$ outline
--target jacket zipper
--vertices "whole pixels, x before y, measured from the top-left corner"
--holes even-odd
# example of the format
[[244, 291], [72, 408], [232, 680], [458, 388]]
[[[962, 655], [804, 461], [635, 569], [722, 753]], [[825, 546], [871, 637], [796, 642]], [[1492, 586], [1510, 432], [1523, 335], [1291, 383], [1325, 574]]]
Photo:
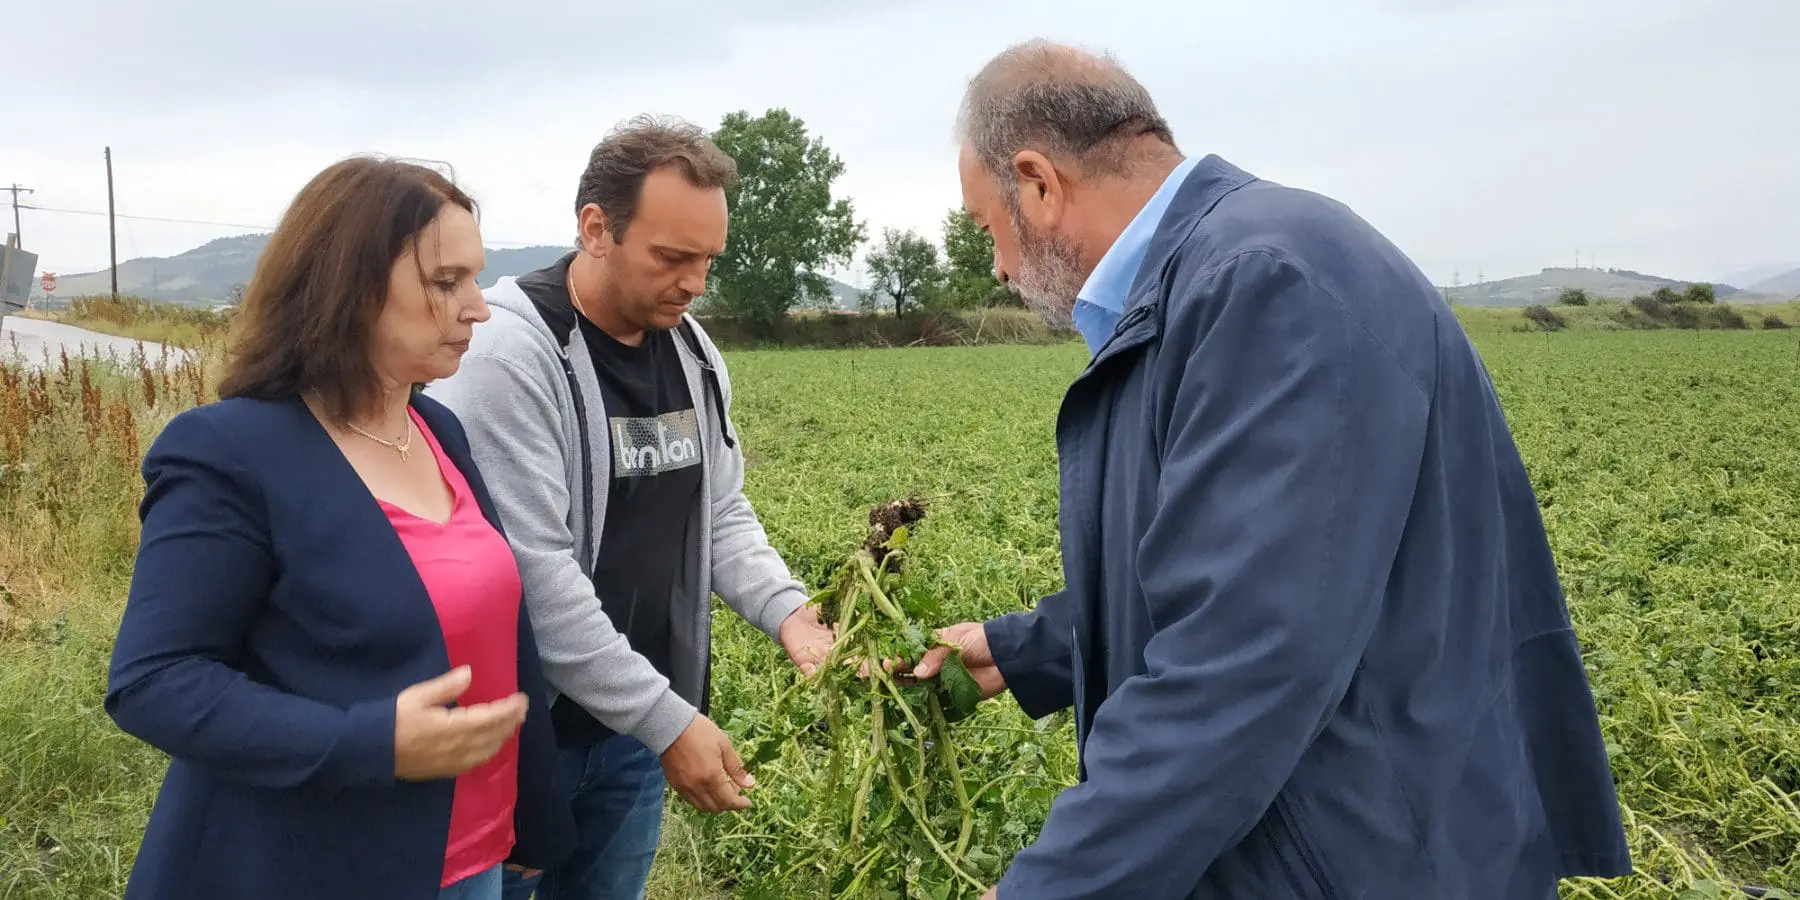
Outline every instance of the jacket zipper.
[[594, 524], [593, 509], [593, 480], [591, 468], [591, 449], [586, 421], [586, 409], [580, 387], [566, 350], [559, 347], [559, 357], [576, 409], [576, 427], [578, 434], [580, 453], [579, 475], [583, 491], [583, 509], [582, 531], [585, 537], [583, 550], [579, 563], [582, 572], [590, 578], [594, 575], [591, 568], [594, 552], [592, 537]]
[[[712, 530], [711, 509], [712, 468], [717, 463], [712, 458], [705, 442], [706, 420], [698, 411], [703, 400], [692, 398], [696, 408], [696, 422], [700, 429], [702, 480], [699, 502], [702, 507], [699, 513], [702, 523], [695, 536], [696, 544], [694, 559], [706, 559], [707, 563], [695, 577], [696, 582], [709, 582], [705, 570], [710, 567], [710, 548], [705, 545]], [[737, 446], [728, 428], [721, 390], [716, 373], [702, 349], [691, 321], [684, 318], [678, 327], [687, 350], [701, 370], [701, 379], [707, 387], [713, 413], [719, 419], [717, 426], [727, 449]], [[707, 647], [700, 664], [700, 682], [696, 707], [702, 715], [710, 715], [711, 669], [710, 635], [711, 589], [697, 590], [698, 598], [694, 613], [696, 636], [703, 637]]]
[[723, 440], [728, 448], [735, 447], [735, 440], [727, 426], [722, 391], [717, 374], [699, 343], [698, 337], [689, 321], [684, 318], [679, 327], [691, 352], [702, 371], [702, 378], [709, 390], [709, 398], [720, 421], [719, 426]]

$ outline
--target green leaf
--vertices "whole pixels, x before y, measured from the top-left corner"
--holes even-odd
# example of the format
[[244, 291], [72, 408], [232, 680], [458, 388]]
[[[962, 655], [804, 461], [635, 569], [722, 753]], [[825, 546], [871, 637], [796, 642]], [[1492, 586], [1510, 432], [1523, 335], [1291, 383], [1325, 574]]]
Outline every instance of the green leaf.
[[945, 618], [939, 598], [933, 591], [921, 587], [909, 586], [897, 596], [891, 596], [909, 619], [928, 622], [941, 620]]
[[1708, 879], [1698, 879], [1688, 888], [1682, 891], [1678, 896], [1678, 900], [1721, 900], [1722, 894], [1718, 885]]
[[923, 656], [930, 644], [929, 638], [925, 631], [915, 623], [909, 622], [903, 631], [907, 643], [905, 658], [909, 660], [916, 660]]
[[959, 653], [947, 657], [939, 679], [949, 701], [945, 704], [945, 720], [951, 722], [958, 721], [974, 713], [982, 698], [981, 688], [967, 669]]
[[785, 736], [769, 738], [761, 742], [756, 749], [745, 762], [745, 766], [753, 768], [776, 759], [780, 755], [782, 744], [787, 740]]

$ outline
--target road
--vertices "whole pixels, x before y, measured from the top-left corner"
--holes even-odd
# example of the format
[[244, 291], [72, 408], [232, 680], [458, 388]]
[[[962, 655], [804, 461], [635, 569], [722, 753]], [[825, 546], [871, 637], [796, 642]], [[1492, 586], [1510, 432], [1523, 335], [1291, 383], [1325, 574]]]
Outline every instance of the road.
[[[122, 360], [128, 359], [140, 343], [147, 359], [154, 365], [160, 359], [165, 348], [160, 344], [102, 334], [54, 322], [9, 315], [0, 320], [0, 359], [11, 361], [17, 352], [27, 367], [35, 368], [43, 364], [47, 353], [50, 361], [54, 364], [65, 350], [72, 359], [85, 352], [103, 356], [112, 353]], [[170, 363], [179, 362], [186, 351], [169, 347]]]

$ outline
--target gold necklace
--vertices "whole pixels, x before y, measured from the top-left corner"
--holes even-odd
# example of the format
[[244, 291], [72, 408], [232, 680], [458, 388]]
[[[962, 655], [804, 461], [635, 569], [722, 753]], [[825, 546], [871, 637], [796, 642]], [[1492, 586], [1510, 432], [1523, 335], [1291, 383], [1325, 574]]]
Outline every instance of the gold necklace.
[[573, 280], [573, 260], [566, 271], [565, 283], [571, 297], [572, 304], [580, 316], [591, 319], [586, 313], [580, 297]]
[[406, 434], [400, 441], [391, 441], [372, 434], [352, 423], [346, 423], [347, 427], [359, 434], [369, 439], [389, 447], [397, 452], [402, 462], [408, 461], [410, 457], [410, 451], [413, 434], [413, 423], [408, 415]]
[[[405, 462], [409, 460], [414, 428], [411, 416], [407, 414], [406, 421], [406, 434], [398, 441], [391, 441], [372, 434], [353, 423], [345, 422], [345, 426], [357, 434], [395, 450], [400, 457], [401, 461]], [[315, 391], [308, 390], [306, 394], [322, 405], [323, 401]]]

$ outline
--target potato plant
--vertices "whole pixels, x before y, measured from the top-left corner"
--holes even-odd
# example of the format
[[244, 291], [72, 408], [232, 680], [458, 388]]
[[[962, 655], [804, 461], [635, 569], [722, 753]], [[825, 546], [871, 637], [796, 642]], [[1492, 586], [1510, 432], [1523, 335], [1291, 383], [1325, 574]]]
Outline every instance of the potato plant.
[[[981, 690], [954, 652], [938, 677], [916, 683], [902, 674], [933, 645], [942, 610], [929, 592], [908, 585], [909, 538], [927, 514], [925, 500], [909, 498], [878, 504], [869, 511], [869, 534], [811, 598], [823, 621], [836, 626], [838, 636], [827, 659], [813, 678], [797, 679], [776, 698], [766, 717], [742, 710], [732, 723], [747, 740], [746, 762], [755, 771], [781, 771], [782, 789], [802, 788], [812, 829], [789, 832], [806, 835], [807, 847], [786, 849], [780, 866], [740, 885], [739, 896], [793, 896], [797, 884], [815, 885], [821, 896], [946, 898], [980, 894], [997, 877], [999, 858], [976, 840], [982, 802], [1003, 797], [1008, 776], [971, 767], [952, 724], [977, 713]], [[779, 765], [784, 757], [823, 758], [809, 767]], [[795, 829], [802, 823], [777, 820], [782, 829]], [[1003, 812], [1005, 806], [988, 803], [988, 812]]]

